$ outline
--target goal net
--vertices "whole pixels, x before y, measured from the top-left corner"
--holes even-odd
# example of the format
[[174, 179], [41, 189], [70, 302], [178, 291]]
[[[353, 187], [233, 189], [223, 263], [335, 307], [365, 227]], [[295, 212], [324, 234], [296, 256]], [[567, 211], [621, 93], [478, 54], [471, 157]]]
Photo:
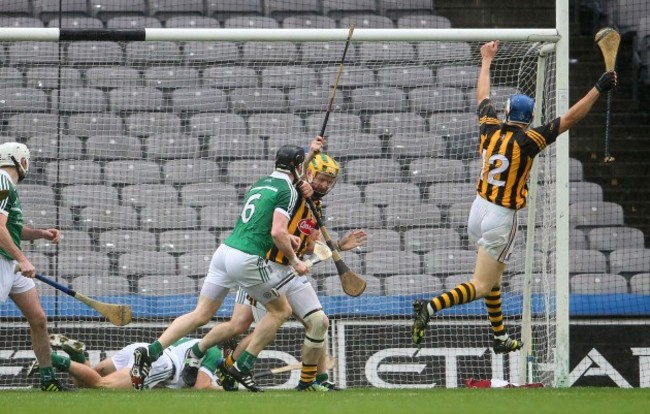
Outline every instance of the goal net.
[[[37, 270], [85, 295], [110, 303], [131, 305], [135, 322], [116, 328], [90, 308], [45, 284], [37, 284], [52, 333], [61, 333], [85, 341], [93, 364], [129, 343], [154, 340], [173, 318], [193, 309], [213, 251], [229, 233], [240, 213], [242, 196], [252, 181], [273, 171], [273, 156], [281, 144], [307, 145], [320, 130], [344, 46], [344, 41], [301, 41], [298, 36], [292, 41], [162, 41], [128, 42], [90, 40], [69, 42], [17, 41], [5, 43], [6, 65], [2, 67], [2, 142], [21, 141], [31, 149], [32, 162], [28, 177], [18, 188], [28, 226], [62, 228], [63, 241], [58, 245], [42, 240], [22, 244]], [[555, 230], [553, 145], [538, 158], [534, 220], [527, 221], [528, 210], [521, 211], [518, 238], [502, 284], [504, 321], [511, 336], [527, 338], [530, 358], [520, 352], [502, 356], [491, 352], [492, 334], [483, 300], [442, 312], [433, 318], [420, 350], [410, 342], [412, 299], [429, 297], [469, 279], [475, 264], [475, 247], [467, 242], [466, 222], [480, 168], [475, 89], [480, 62], [479, 41], [383, 41], [353, 41], [346, 59], [326, 131], [328, 153], [342, 164], [342, 173], [334, 190], [325, 198], [325, 219], [334, 239], [357, 227], [370, 233], [367, 246], [342, 254], [349, 267], [366, 278], [369, 287], [359, 299], [344, 296], [333, 263], [318, 264], [310, 277], [332, 322], [328, 346], [337, 363], [332, 374], [345, 387], [460, 387], [467, 378], [495, 378], [522, 383], [530, 379], [553, 385], [556, 316], [554, 270]], [[493, 65], [491, 96], [501, 118], [507, 96], [518, 91], [535, 97], [541, 123], [555, 118], [555, 53], [545, 54], [546, 64], [539, 69], [541, 42], [503, 41]], [[0, 387], [35, 385], [36, 379], [22, 377], [31, 354], [28, 326], [10, 301], [0, 307], [2, 348]], [[275, 366], [298, 361], [303, 332], [295, 322], [282, 329], [273, 345], [265, 351], [260, 366]], [[289, 372], [262, 385], [291, 387], [298, 378]], [[234, 300], [230, 296], [209, 327], [230, 315]], [[531, 223], [530, 250], [527, 258], [525, 238]], [[532, 272], [525, 277], [526, 260], [530, 260]], [[524, 296], [529, 279], [532, 294]]]

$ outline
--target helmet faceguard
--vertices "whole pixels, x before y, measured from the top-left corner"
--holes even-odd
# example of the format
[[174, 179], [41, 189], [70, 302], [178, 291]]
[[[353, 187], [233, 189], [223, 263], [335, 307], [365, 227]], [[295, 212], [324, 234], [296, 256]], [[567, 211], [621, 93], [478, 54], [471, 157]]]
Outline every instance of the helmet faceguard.
[[534, 99], [524, 94], [512, 94], [506, 102], [505, 110], [506, 118], [506, 122], [511, 122], [524, 124], [528, 125], [532, 122], [534, 106]]
[[23, 144], [15, 142], [11, 142], [9, 143], [0, 144], [0, 167], [15, 167], [18, 173], [18, 182], [22, 181], [26, 176], [29, 170], [30, 162], [30, 150]]
[[[340, 168], [338, 162], [324, 152], [319, 152], [311, 161], [308, 166], [308, 173], [311, 179], [314, 192], [313, 198], [320, 199], [330, 192], [336, 184]], [[321, 184], [326, 188], [314, 186], [314, 183]], [[320, 174], [321, 175], [328, 178], [321, 180]]]

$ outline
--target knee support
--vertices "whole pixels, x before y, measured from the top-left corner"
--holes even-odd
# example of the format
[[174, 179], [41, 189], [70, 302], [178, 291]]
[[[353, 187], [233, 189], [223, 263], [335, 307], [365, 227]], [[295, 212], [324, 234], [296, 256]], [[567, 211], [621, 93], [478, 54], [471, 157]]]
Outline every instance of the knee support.
[[303, 319], [306, 326], [305, 340], [304, 341], [305, 346], [312, 348], [322, 348], [324, 345], [329, 323], [328, 318], [322, 310], [318, 310], [307, 315]]

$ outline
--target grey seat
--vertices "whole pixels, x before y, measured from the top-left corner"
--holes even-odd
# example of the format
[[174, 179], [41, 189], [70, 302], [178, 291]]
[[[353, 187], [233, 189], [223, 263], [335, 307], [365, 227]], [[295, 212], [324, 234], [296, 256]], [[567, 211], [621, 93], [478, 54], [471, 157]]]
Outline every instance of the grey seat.
[[585, 234], [580, 230], [574, 228], [570, 228], [569, 237], [570, 235], [569, 246], [570, 250], [582, 250], [587, 249], [587, 242]]
[[338, 161], [354, 158], [381, 157], [384, 155], [382, 151], [382, 142], [378, 135], [366, 133], [332, 133], [327, 135], [328, 149], [328, 153]]
[[570, 284], [571, 292], [575, 294], [615, 294], [628, 293], [628, 288], [627, 281], [623, 276], [610, 274], [579, 274], [571, 277]]
[[359, 28], [370, 29], [394, 29], [394, 22], [389, 18], [385, 16], [381, 16], [373, 14], [364, 14], [347, 15], [341, 18], [339, 22], [340, 27], [347, 28], [352, 24]]
[[[28, 69], [25, 74], [26, 86], [32, 88], [46, 89], [63, 88], [74, 88], [83, 86], [81, 72], [79, 69], [71, 67], [43, 66], [36, 66]], [[59, 72], [61, 76], [59, 77]]]
[[102, 176], [100, 164], [90, 161], [86, 161], [68, 160], [70, 161], [50, 162], [46, 165], [46, 178], [48, 185], [62, 184], [66, 185], [73, 184], [98, 184], [102, 182]]
[[323, 13], [338, 20], [343, 16], [358, 13], [376, 13], [376, 5], [374, 0], [361, 0], [353, 2], [342, 0], [323, 0]]
[[[531, 286], [531, 293], [544, 293], [548, 291], [548, 286], [555, 286], [555, 275], [547, 275], [535, 273], [530, 276]], [[525, 274], [518, 274], [511, 277], [508, 283], [507, 291], [511, 293], [522, 293], [524, 290], [524, 286]]]
[[230, 16], [237, 15], [262, 15], [264, 12], [261, 0], [208, 0], [206, 6], [206, 14], [217, 18], [223, 20]]
[[401, 251], [401, 239], [398, 231], [386, 229], [370, 229], [367, 231], [368, 235], [368, 240], [366, 246], [361, 246], [360, 248], [362, 252], [382, 251]]
[[66, 278], [72, 278], [81, 276], [100, 277], [104, 277], [109, 275], [110, 267], [109, 257], [103, 253], [87, 251], [79, 251], [77, 252], [60, 252], [58, 256], [58, 268], [59, 274]]
[[20, 16], [4, 15], [0, 15], [0, 27], [17, 28], [43, 28], [43, 22], [39, 19], [31, 17]]
[[404, 29], [402, 28], [413, 29], [447, 29], [452, 27], [451, 21], [447, 17], [431, 14], [433, 15], [405, 15], [397, 19], [397, 28]]
[[322, 200], [327, 206], [327, 203], [342, 202], [351, 204], [360, 203], [362, 202], [361, 191], [357, 185], [339, 182], [337, 182], [336, 186], [330, 191], [325, 199]]
[[227, 18], [224, 23], [224, 28], [246, 28], [269, 29], [279, 28], [279, 23], [274, 19], [270, 17], [266, 16], [246, 15], [240, 16], [235, 16]]
[[379, 182], [399, 182], [401, 174], [400, 167], [396, 160], [389, 159], [355, 159], [346, 163], [345, 173], [346, 177], [346, 182], [356, 184], [367, 184]]
[[589, 182], [581, 181], [573, 181], [569, 183], [569, 195], [571, 203], [580, 202], [603, 202], [603, 194], [602, 187], [598, 184]]
[[[282, 145], [294, 145], [303, 147], [309, 142], [310, 138], [307, 134], [299, 134], [296, 133], [292, 134], [272, 134], [267, 137], [260, 137], [261, 138], [266, 138], [267, 146], [267, 153], [274, 156]], [[263, 126], [263, 123], [260, 123], [260, 126]], [[255, 135], [254, 136], [258, 137], [260, 136]]]
[[206, 230], [219, 230], [232, 229], [240, 216], [242, 211], [242, 207], [239, 202], [236, 202], [223, 200], [211, 205], [207, 205], [200, 210], [200, 228]]
[[378, 85], [386, 87], [411, 88], [425, 86], [431, 86], [435, 84], [435, 80], [432, 69], [423, 65], [410, 65], [404, 63], [396, 65], [380, 67], [377, 71], [377, 75]]
[[271, 160], [245, 159], [247, 160], [235, 160], [228, 163], [227, 168], [227, 180], [230, 184], [242, 186], [247, 186], [261, 178], [269, 175], [274, 169], [274, 162]]
[[122, 185], [145, 184], [157, 184], [161, 181], [160, 174], [160, 166], [154, 162], [142, 160], [121, 160], [108, 162], [105, 167], [105, 180], [108, 185]]
[[159, 249], [156, 240], [156, 236], [152, 233], [146, 231], [136, 230], [125, 230], [110, 230], [102, 232], [99, 236], [98, 246], [100, 251], [104, 253], [125, 253], [137, 251], [155, 251]]
[[285, 88], [292, 88], [313, 87], [317, 82], [317, 78], [316, 71], [312, 68], [304, 66], [289, 66], [282, 65], [278, 66], [272, 66], [262, 69], [261, 75], [262, 87]]
[[603, 253], [597, 250], [571, 250], [569, 256], [569, 273], [607, 273], [607, 259]]
[[200, 151], [200, 143], [198, 138], [188, 135], [176, 133], [163, 133], [149, 136], [146, 140], [146, 154], [147, 158], [152, 159], [168, 160], [199, 157]]
[[137, 213], [133, 207], [112, 205], [106, 206], [96, 206], [83, 208], [80, 213], [79, 223], [82, 228], [87, 229], [105, 230], [112, 229], [134, 229], [138, 228], [138, 218]]
[[110, 207], [118, 204], [118, 192], [116, 188], [104, 185], [71, 185], [64, 187], [61, 191], [61, 202], [63, 206], [68, 207], [105, 206]]
[[[331, 65], [331, 63], [340, 60], [345, 46], [343, 42], [305, 42], [301, 44], [302, 60], [303, 64], [327, 64]], [[348, 52], [346, 55], [346, 63], [352, 63], [356, 61], [356, 48], [349, 48]], [[346, 73], [344, 67], [344, 73]]]
[[182, 276], [195, 278], [206, 277], [209, 267], [213, 252], [193, 252], [183, 254], [178, 257], [178, 264], [179, 274]]
[[410, 106], [412, 111], [419, 112], [443, 112], [447, 111], [458, 112], [464, 112], [467, 108], [467, 104], [464, 93], [461, 89], [452, 87], [430, 86], [425, 86], [412, 89], [409, 93]]
[[393, 18], [404, 15], [406, 13], [416, 13], [419, 15], [425, 16], [435, 13], [433, 1], [427, 0], [378, 0], [377, 5], [378, 13]]
[[103, 64], [118, 65], [124, 63], [124, 53], [121, 47], [117, 42], [103, 41], [81, 41], [77, 42], [72, 42], [67, 48], [66, 53], [67, 63], [74, 65], [98, 65]]
[[16, 87], [12, 88], [8, 88], [0, 89], [0, 110], [5, 113], [8, 112], [44, 112], [48, 110], [48, 106], [47, 97], [44, 91], [31, 88]]
[[[331, 276], [323, 279], [323, 293], [328, 296], [344, 296], [346, 295], [341, 286], [341, 283], [338, 276]], [[380, 279], [376, 277], [372, 276], [365, 275], [364, 278], [366, 281], [366, 288], [363, 295], [377, 296], [382, 294], [381, 283]]]
[[[374, 86], [377, 84], [374, 73], [369, 67], [361, 65], [347, 65], [342, 69], [338, 87], [343, 89], [360, 88], [369, 88]], [[321, 68], [319, 72], [321, 77], [322, 85], [331, 90], [335, 82], [337, 73], [339, 69], [338, 66], [329, 65]]]
[[650, 273], [641, 273], [634, 276], [630, 278], [630, 293], [645, 295], [650, 295]]
[[407, 109], [407, 105], [406, 96], [401, 89], [396, 88], [376, 87], [369, 87], [367, 88], [358, 88], [351, 91], [350, 96], [351, 103], [350, 110], [356, 113], [375, 112], [385, 112], [390, 111], [401, 112]]
[[83, 292], [87, 296], [125, 295], [129, 294], [129, 281], [125, 278], [116, 276], [103, 275], [99, 276], [80, 276], [74, 279], [72, 283], [72, 288], [79, 292]]
[[139, 251], [138, 252], [122, 254], [118, 259], [118, 272], [120, 276], [131, 278], [137, 278], [145, 276], [158, 276], [156, 277], [168, 276], [177, 274], [176, 264], [176, 260], [171, 254], [163, 252]]
[[149, 14], [163, 21], [168, 19], [175, 15], [182, 15], [186, 14], [193, 15], [202, 15], [204, 12], [204, 5], [202, 0], [185, 0], [179, 3], [177, 0], [149, 0]]
[[221, 177], [221, 172], [219, 164], [213, 161], [205, 159], [198, 159], [180, 159], [167, 161], [163, 166], [162, 173], [164, 183], [176, 185], [181, 184], [181, 185], [195, 183], [208, 183], [220, 181]]
[[572, 158], [569, 159], [570, 163], [570, 167], [569, 165], [570, 170], [569, 175], [570, 173], [570, 181], [582, 181], [583, 179], [583, 169], [582, 164], [579, 160]]
[[450, 62], [469, 61], [471, 57], [471, 48], [468, 42], [421, 42], [415, 44], [418, 61], [425, 63], [437, 63]]
[[469, 179], [465, 164], [461, 160], [432, 158], [420, 158], [411, 162], [409, 169], [409, 174], [413, 183], [420, 184], [427, 184], [445, 182], [466, 183]]
[[618, 204], [610, 202], [590, 202], [575, 202], [570, 205], [570, 221], [573, 226], [579, 227], [586, 226], [590, 227], [597, 226], [616, 226], [623, 225], [623, 208]]
[[468, 201], [466, 202], [453, 203], [449, 208], [449, 213], [447, 217], [447, 221], [449, 225], [453, 228], [458, 229], [466, 229], [468, 223], [468, 219], [471, 208], [473, 201]]
[[26, 144], [34, 158], [40, 160], [71, 159], [79, 159], [84, 158], [82, 147], [82, 141], [75, 136], [65, 135], [58, 136], [55, 134], [49, 134], [45, 135], [37, 135], [33, 136], [27, 140]]
[[132, 87], [130, 88], [117, 88], [112, 90], [108, 93], [111, 111], [115, 113], [138, 111], [159, 111], [163, 109], [164, 100], [162, 92], [154, 88], [144, 87]]
[[240, 134], [230, 134], [226, 135], [219, 135], [210, 137], [208, 143], [208, 157], [215, 158], [218, 160], [231, 160], [245, 158], [264, 158], [265, 153], [263, 140], [256, 136]]
[[203, 207], [213, 205], [220, 203], [238, 203], [238, 198], [237, 189], [231, 185], [219, 182], [212, 182], [210, 183], [201, 183], [189, 184], [182, 187], [180, 192], [182, 205], [193, 207]]
[[614, 274], [622, 274], [645, 273], [650, 272], [650, 249], [638, 248], [640, 249], [618, 249], [611, 252], [609, 257], [610, 271]]
[[[363, 274], [363, 256], [351, 251], [345, 251], [340, 254], [350, 269], [358, 274]], [[320, 278], [332, 275], [337, 275], [337, 270], [332, 261], [326, 261], [317, 264], [313, 267], [312, 271], [314, 278]], [[335, 235], [330, 235], [335, 239]]]
[[366, 274], [378, 276], [385, 276], [399, 274], [421, 274], [420, 256], [415, 253], [407, 251], [375, 251], [367, 253], [365, 257], [366, 267]]
[[171, 94], [171, 101], [173, 111], [177, 113], [210, 112], [226, 112], [228, 109], [228, 99], [226, 94], [221, 90], [213, 88], [198, 88], [181, 88], [174, 90]]
[[204, 16], [192, 15], [182, 15], [178, 16], [174, 16], [169, 18], [165, 21], [165, 27], [168, 28], [220, 28], [221, 26], [220, 22], [216, 19]]
[[418, 114], [409, 112], [387, 112], [385, 113], [379, 113], [370, 115], [369, 120], [369, 132], [373, 134], [391, 136], [398, 133], [411, 134], [421, 134], [425, 132], [426, 128], [425, 119]]
[[642, 231], [636, 228], [628, 227], [600, 227], [589, 230], [588, 234], [589, 248], [605, 251], [609, 251], [621, 249], [639, 249], [644, 247], [644, 236]]
[[131, 16], [120, 16], [109, 18], [106, 23], [107, 29], [128, 29], [151, 28], [161, 28], [162, 26], [161, 22], [157, 19], [153, 17], [147, 16], [142, 16], [135, 15]]
[[434, 183], [429, 188], [429, 202], [442, 206], [449, 206], [456, 203], [471, 202], [475, 199], [476, 195], [475, 183], [466, 183], [451, 182], [447, 183]]
[[[327, 108], [331, 92], [331, 88], [320, 87], [314, 85], [310, 87], [301, 87], [290, 90], [287, 94], [287, 98], [290, 111], [296, 113], [303, 113], [318, 112], [321, 116]], [[341, 111], [345, 106], [344, 99], [342, 94], [336, 94], [332, 107], [332, 111]]]
[[144, 71], [144, 80], [145, 86], [149, 87], [162, 89], [185, 88], [194, 88], [200, 85], [199, 73], [197, 69], [189, 67], [173, 66], [166, 65], [164, 66], [154, 66], [149, 68]]
[[53, 42], [28, 41], [26, 42], [17, 42], [8, 46], [8, 60], [11, 65], [24, 65], [57, 64], [59, 60], [58, 51], [58, 45]]
[[156, 275], [152, 275], [148, 276], [144, 276], [138, 280], [138, 294], [148, 296], [162, 296], [185, 295], [195, 295], [197, 291], [196, 283], [197, 282], [189, 278], [176, 275], [167, 275], [162, 278]]
[[208, 231], [202, 230], [171, 230], [160, 233], [160, 251], [171, 253], [187, 253], [199, 251], [208, 251], [217, 249], [216, 237]]
[[71, 115], [68, 119], [68, 133], [72, 135], [83, 137], [87, 137], [95, 135], [121, 135], [123, 132], [123, 123], [122, 118], [116, 115], [108, 113], [79, 113]]
[[[0, 67], [0, 90], [7, 88], [22, 88], [24, 84], [23, 72], [16, 68], [10, 67]], [[28, 87], [35, 87], [32, 85], [28, 85]]]
[[93, 67], [86, 70], [85, 75], [88, 86], [98, 88], [102, 88], [106, 89], [113, 88], [121, 88], [125, 87], [129, 88], [142, 86], [142, 81], [140, 72], [133, 68], [117, 66], [103, 66], [101, 67]]
[[55, 197], [54, 192], [50, 186], [30, 184], [21, 184], [19, 188], [18, 193], [20, 198], [21, 204], [31, 205], [32, 203], [36, 203], [46, 205], [55, 205]]
[[395, 183], [372, 183], [367, 185], [365, 189], [365, 195], [366, 203], [379, 206], [385, 206], [400, 203], [406, 203], [419, 204], [421, 201], [420, 190], [415, 184], [409, 183], [400, 183], [399, 185], [395, 185]]
[[65, 16], [60, 19], [56, 17], [52, 19], [48, 22], [48, 27], [60, 27], [66, 29], [104, 29], [104, 23], [99, 19], [91, 17], [77, 16]]
[[[362, 122], [359, 115], [344, 113], [331, 113], [328, 119], [327, 130], [329, 134], [355, 134], [361, 132]], [[305, 121], [306, 128], [309, 133], [320, 133], [323, 121], [323, 113], [308, 115]]]
[[72, 215], [69, 209], [64, 207], [57, 208], [56, 206], [50, 205], [39, 204], [24, 205], [22, 209], [26, 224], [33, 228], [59, 228], [68, 229], [73, 226], [73, 220]]
[[181, 131], [181, 121], [180, 117], [174, 114], [166, 112], [138, 112], [127, 116], [125, 123], [127, 134], [140, 137], [146, 137], [155, 134], [179, 134]]
[[96, 112], [102, 112], [106, 110], [106, 97], [103, 91], [93, 88], [71, 88], [67, 89], [57, 90], [52, 91], [52, 101], [51, 106], [54, 113], [57, 109], [63, 113]]
[[101, 135], [89, 137], [86, 143], [86, 147], [88, 156], [96, 160], [109, 160], [128, 159], [141, 158], [142, 154], [141, 144], [138, 138], [130, 136], [118, 135], [107, 136]]
[[189, 65], [214, 63], [218, 62], [223, 63], [235, 63], [239, 58], [239, 49], [236, 43], [229, 42], [190, 41], [185, 43], [183, 50], [184, 61]]
[[183, 206], [159, 206], [150, 206], [144, 207], [140, 213], [140, 217], [141, 227], [146, 230], [173, 230], [192, 229], [197, 228], [198, 224], [197, 212], [194, 208]]
[[34, 266], [38, 272], [47, 275], [51, 274], [50, 267], [50, 257], [42, 253], [33, 252], [28, 255], [30, 261]]
[[479, 130], [479, 120], [475, 113], [455, 113], [434, 113], [429, 118], [430, 130], [444, 136], [455, 137], [462, 134], [473, 135], [475, 138], [476, 143], [473, 148], [477, 153]]
[[451, 276], [452, 275], [467, 275], [473, 273], [476, 261], [476, 253], [468, 250], [450, 249], [442, 249], [428, 252], [424, 256], [424, 274]]
[[361, 228], [365, 229], [370, 228], [382, 228], [382, 220], [379, 208], [368, 204], [360, 204], [338, 203], [327, 206], [325, 213], [325, 217], [329, 227], [338, 230], [344, 229]]
[[90, 0], [90, 7], [92, 15], [97, 17], [105, 21], [109, 18], [124, 15], [144, 15], [146, 10], [146, 5], [144, 0]]
[[416, 274], [411, 275], [397, 275], [388, 277], [384, 280], [386, 296], [395, 295], [423, 295], [432, 296], [442, 291], [443, 287], [442, 281], [437, 277], [428, 275]]
[[390, 42], [360, 42], [357, 47], [358, 59], [360, 63], [369, 65], [376, 64], [384, 65], [404, 63], [413, 61], [415, 58], [415, 52], [412, 43], [400, 41], [394, 41]]
[[299, 53], [296, 45], [290, 42], [247, 42], [243, 44], [242, 55], [242, 61], [246, 64], [253, 64], [257, 63], [265, 65], [273, 65], [293, 63], [299, 60]]
[[446, 153], [446, 141], [442, 136], [430, 133], [405, 133], [397, 132], [390, 139], [390, 151], [397, 159], [416, 159], [422, 157], [444, 157]]
[[453, 229], [441, 228], [419, 228], [407, 230], [404, 235], [405, 250], [417, 253], [425, 253], [431, 251], [446, 249], [460, 249], [462, 248], [460, 235]]
[[[390, 205], [386, 208], [384, 213], [386, 221], [386, 227], [391, 228], [406, 228], [427, 226], [436, 225], [441, 222], [441, 211], [435, 204], [427, 203], [401, 203]], [[426, 220], [421, 219], [426, 216]]]
[[44, 21], [48, 21], [52, 18], [58, 16], [60, 12], [65, 15], [89, 15], [88, 10], [88, 5], [86, 0], [66, 0], [61, 2], [60, 0], [35, 0], [33, 3], [33, 7], [34, 15]]
[[31, 14], [30, 9], [30, 5], [28, 0], [16, 0], [9, 3], [3, 6], [2, 14], [14, 16], [28, 16]]
[[179, 206], [179, 195], [177, 190], [171, 185], [157, 184], [136, 184], [124, 187], [121, 191], [121, 204], [127, 206], [140, 207], [165, 205], [166, 206]]
[[248, 119], [249, 134], [253, 136], [262, 137], [266, 137], [277, 134], [300, 134], [304, 132], [304, 127], [301, 118], [294, 114], [285, 113], [281, 114], [277, 113], [258, 113], [250, 116]]
[[478, 77], [479, 70], [479, 66], [473, 66], [463, 65], [459, 66], [455, 65], [456, 66], [443, 66], [438, 68], [436, 76], [437, 83], [441, 86], [457, 87], [464, 88], [471, 88], [476, 86]]
[[320, 13], [320, 0], [305, 0], [298, 2], [287, 2], [283, 0], [267, 0], [264, 2], [265, 8], [265, 14], [282, 21], [285, 17], [300, 13], [314, 13], [312, 14]]
[[203, 86], [218, 88], [229, 90], [237, 88], [254, 88], [258, 86], [258, 75], [254, 68], [242, 66], [214, 66], [208, 67], [203, 70]]
[[92, 242], [89, 233], [86, 231], [72, 230], [68, 230], [62, 233], [60, 243], [55, 244], [48, 240], [44, 239], [35, 240], [33, 243], [34, 250], [41, 253], [50, 254], [57, 254], [60, 252], [67, 252], [69, 253], [83, 251], [88, 251], [92, 250]]
[[271, 112], [269, 111], [280, 112], [285, 112], [287, 108], [286, 95], [281, 91], [275, 88], [260, 87], [256, 88], [237, 88], [231, 91], [229, 96], [232, 109], [236, 113]]
[[128, 42], [125, 49], [126, 62], [131, 65], [139, 65], [146, 66], [164, 64], [170, 65], [182, 63], [182, 55], [180, 49], [179, 44], [169, 41], [160, 41], [156, 42]]
[[299, 14], [288, 16], [282, 20], [282, 28], [290, 28], [297, 29], [295, 28], [331, 29], [336, 28], [336, 21], [326, 16], [315, 14]]

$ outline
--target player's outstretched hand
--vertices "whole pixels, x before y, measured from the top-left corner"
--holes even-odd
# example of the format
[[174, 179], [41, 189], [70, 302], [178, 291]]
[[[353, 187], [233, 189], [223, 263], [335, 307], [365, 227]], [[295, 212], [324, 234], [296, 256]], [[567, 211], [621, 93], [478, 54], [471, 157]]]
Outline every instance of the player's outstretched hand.
[[499, 41], [491, 41], [486, 43], [482, 46], [480, 50], [482, 58], [491, 59], [493, 59], [498, 49]]
[[610, 72], [606, 72], [602, 74], [596, 83], [595, 87], [599, 93], [607, 92], [617, 86], [617, 75], [615, 71]]

